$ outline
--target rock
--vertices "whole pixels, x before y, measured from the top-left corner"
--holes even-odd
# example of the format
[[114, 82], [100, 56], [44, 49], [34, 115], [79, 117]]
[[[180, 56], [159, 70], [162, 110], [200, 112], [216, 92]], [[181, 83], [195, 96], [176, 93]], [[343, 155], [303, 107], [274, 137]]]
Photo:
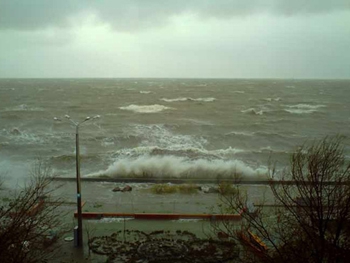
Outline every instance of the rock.
[[17, 128], [13, 128], [11, 132], [12, 135], [20, 135], [21, 133], [19, 129]]
[[120, 187], [116, 187], [111, 190], [114, 192], [116, 192], [121, 191]]
[[125, 192], [127, 192], [132, 191], [132, 187], [128, 185], [127, 185], [120, 191]]
[[214, 187], [209, 187], [208, 189], [203, 192], [205, 193], [219, 193], [219, 189]]

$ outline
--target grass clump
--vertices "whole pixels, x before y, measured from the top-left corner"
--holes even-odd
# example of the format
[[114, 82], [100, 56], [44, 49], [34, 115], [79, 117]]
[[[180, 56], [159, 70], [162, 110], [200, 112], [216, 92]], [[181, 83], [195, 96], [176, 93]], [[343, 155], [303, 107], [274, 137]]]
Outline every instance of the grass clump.
[[154, 184], [156, 185], [152, 185], [152, 187], [150, 189], [151, 192], [155, 194], [167, 194], [176, 193], [177, 191], [176, 187], [175, 185], [161, 184]]
[[194, 194], [198, 192], [198, 186], [190, 184], [173, 185], [165, 184], [154, 184], [150, 189], [150, 191], [155, 194], [168, 194], [177, 193], [190, 194]]

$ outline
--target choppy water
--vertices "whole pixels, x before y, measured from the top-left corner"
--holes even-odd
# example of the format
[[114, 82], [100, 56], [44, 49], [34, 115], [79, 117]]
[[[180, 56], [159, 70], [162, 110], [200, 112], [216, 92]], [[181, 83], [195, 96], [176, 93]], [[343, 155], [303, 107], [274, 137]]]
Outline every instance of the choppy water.
[[281, 167], [287, 164], [289, 156], [296, 146], [329, 135], [341, 134], [346, 136], [345, 144], [349, 145], [350, 103], [350, 81], [320, 80], [249, 80], [169, 79], [53, 79], [49, 80], [1, 79], [0, 84], [0, 158], [0, 168], [13, 176], [25, 176], [28, 163], [38, 156], [44, 158], [52, 165], [57, 175], [67, 176], [75, 174], [75, 128], [66, 120], [55, 122], [53, 117], [62, 117], [67, 114], [79, 122], [87, 116], [101, 115], [101, 119], [84, 124], [80, 130], [80, 140], [82, 159], [81, 168], [84, 176], [94, 174], [106, 174], [112, 176], [207, 176], [214, 177], [239, 172], [246, 176], [252, 176], [263, 173], [270, 157]]

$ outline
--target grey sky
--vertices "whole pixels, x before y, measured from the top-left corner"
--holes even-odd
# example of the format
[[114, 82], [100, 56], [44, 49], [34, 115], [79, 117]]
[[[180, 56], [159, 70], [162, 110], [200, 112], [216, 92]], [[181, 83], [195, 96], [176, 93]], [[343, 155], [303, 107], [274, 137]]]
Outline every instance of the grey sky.
[[42, 0], [1, 0], [0, 5], [0, 77], [180, 77], [255, 78], [350, 78], [350, 0], [248, 0], [244, 1], [232, 0], [179, 0], [175, 1], [153, 0], [76, 0], [64, 1]]

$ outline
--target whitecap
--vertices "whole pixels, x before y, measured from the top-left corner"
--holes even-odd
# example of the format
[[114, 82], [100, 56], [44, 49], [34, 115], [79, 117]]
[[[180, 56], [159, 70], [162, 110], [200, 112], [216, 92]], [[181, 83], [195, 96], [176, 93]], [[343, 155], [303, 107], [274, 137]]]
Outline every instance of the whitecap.
[[212, 102], [216, 100], [216, 98], [211, 97], [203, 98], [199, 98], [183, 97], [178, 97], [180, 98], [170, 99], [164, 98], [160, 99], [163, 101], [170, 102], [182, 102], [186, 101], [203, 102]]
[[44, 111], [44, 109], [37, 107], [32, 107], [25, 104], [22, 104], [14, 107], [6, 108], [5, 111]]
[[316, 105], [302, 104], [298, 104], [296, 105], [287, 105], [288, 109], [283, 109], [287, 112], [294, 114], [307, 114], [312, 113], [318, 111], [318, 109], [325, 107], [327, 106], [323, 105]]
[[181, 102], [186, 101], [189, 99], [185, 97], [181, 98], [177, 98], [173, 99], [162, 98], [161, 100], [163, 101], [170, 102]]
[[140, 91], [140, 94], [150, 94], [152, 92], [150, 91]]
[[263, 100], [270, 102], [274, 101], [277, 102], [281, 100], [281, 98], [279, 97], [275, 98], [264, 98]]
[[248, 109], [240, 111], [243, 113], [257, 115], [263, 115], [263, 110], [261, 110], [259, 111], [254, 108], [250, 108]]
[[170, 109], [174, 109], [163, 105], [157, 105], [159, 104], [151, 105], [137, 105], [131, 104], [131, 105], [123, 107], [119, 107], [119, 109], [124, 110], [132, 111], [138, 113], [155, 113], [160, 112], [164, 110]]
[[231, 131], [233, 132], [226, 133], [225, 136], [233, 135], [238, 136], [254, 136], [255, 133], [251, 132], [243, 132]]
[[287, 105], [287, 107], [292, 108], [307, 109], [316, 109], [324, 107], [326, 107], [326, 105], [318, 105], [302, 104], [298, 104], [296, 105]]

